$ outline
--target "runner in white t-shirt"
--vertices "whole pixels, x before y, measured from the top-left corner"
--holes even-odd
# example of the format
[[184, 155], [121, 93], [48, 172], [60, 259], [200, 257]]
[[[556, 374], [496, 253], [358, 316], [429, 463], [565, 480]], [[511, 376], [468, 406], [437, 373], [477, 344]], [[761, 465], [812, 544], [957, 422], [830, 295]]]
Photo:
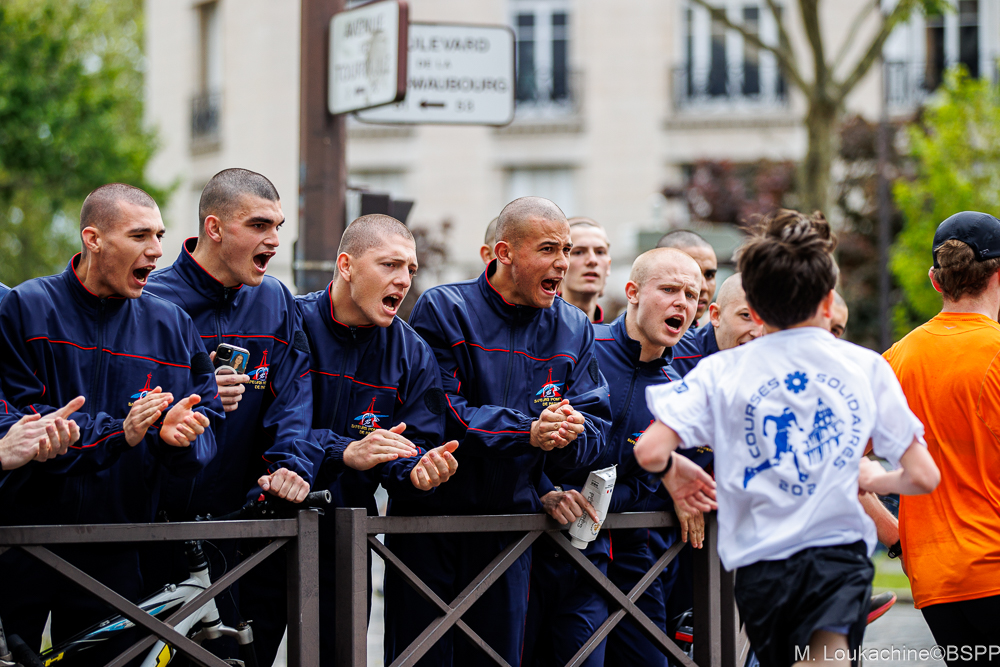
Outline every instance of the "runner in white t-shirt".
[[[912, 413], [889, 365], [877, 353], [834, 338], [824, 327], [833, 304], [837, 269], [831, 254], [837, 242], [821, 214], [808, 218], [794, 211], [781, 211], [761, 222], [760, 230], [742, 249], [738, 263], [751, 312], [769, 335], [705, 359], [679, 383], [647, 389], [647, 402], [658, 421], [648, 429], [635, 448], [636, 459], [649, 471], [666, 471], [671, 490], [685, 486], [672, 470], [674, 448], [710, 445], [715, 449], [720, 558], [727, 569], [736, 569], [736, 598], [751, 641], [764, 667], [782, 667], [806, 660], [823, 661], [826, 666], [856, 664], [866, 622], [873, 570], [869, 557], [876, 543], [875, 527], [858, 502], [858, 489], [909, 494], [929, 493], [937, 485], [939, 474], [922, 441], [922, 425]], [[692, 475], [684, 493], [694, 502], [708, 502], [712, 487]], [[876, 454], [902, 469], [889, 473], [862, 455], [870, 438]]]

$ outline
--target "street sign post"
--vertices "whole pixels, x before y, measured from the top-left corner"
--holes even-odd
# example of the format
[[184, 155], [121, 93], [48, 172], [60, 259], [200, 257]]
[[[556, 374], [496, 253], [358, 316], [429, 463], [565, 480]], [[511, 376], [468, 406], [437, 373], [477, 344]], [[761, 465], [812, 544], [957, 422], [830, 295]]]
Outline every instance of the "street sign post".
[[379, 0], [334, 15], [330, 22], [328, 109], [334, 115], [370, 108], [402, 100], [405, 94], [407, 67], [406, 49], [408, 22], [408, 7], [405, 0]]
[[509, 27], [445, 24], [411, 23], [409, 27], [407, 77], [405, 99], [398, 103], [358, 112], [356, 116], [360, 121], [382, 124], [457, 124], [502, 126], [510, 123], [514, 116], [514, 33]]

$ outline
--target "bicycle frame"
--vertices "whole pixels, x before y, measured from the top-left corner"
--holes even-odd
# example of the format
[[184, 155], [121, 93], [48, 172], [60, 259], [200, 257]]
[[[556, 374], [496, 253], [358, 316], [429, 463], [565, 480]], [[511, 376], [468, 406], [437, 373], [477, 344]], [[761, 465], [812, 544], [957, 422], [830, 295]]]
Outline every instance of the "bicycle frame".
[[[171, 614], [211, 585], [207, 561], [201, 549], [200, 543], [191, 543], [188, 547], [190, 577], [179, 584], [168, 584], [162, 591], [138, 603], [139, 608], [153, 616], [165, 616]], [[244, 624], [238, 629], [228, 627], [222, 624], [214, 598], [210, 599], [199, 609], [175, 625], [175, 629], [180, 633], [189, 636], [196, 642], [227, 636], [235, 638], [240, 646], [252, 643], [252, 632], [249, 626]], [[107, 640], [136, 626], [133, 622], [119, 615], [108, 619], [70, 639], [41, 653], [40, 657], [46, 666], [57, 664], [96, 644]], [[172, 660], [175, 651], [161, 640], [152, 647], [141, 667], [164, 667]]]

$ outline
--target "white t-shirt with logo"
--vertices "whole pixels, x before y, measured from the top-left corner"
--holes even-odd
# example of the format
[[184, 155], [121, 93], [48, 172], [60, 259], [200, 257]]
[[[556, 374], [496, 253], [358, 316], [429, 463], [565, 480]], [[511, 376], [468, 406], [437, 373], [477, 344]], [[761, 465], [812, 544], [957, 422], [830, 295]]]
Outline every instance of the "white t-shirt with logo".
[[910, 410], [892, 368], [879, 354], [836, 338], [821, 328], [805, 327], [780, 331], [703, 359], [682, 381], [647, 388], [647, 401], [652, 414], [678, 434], [685, 449], [709, 444], [714, 448], [720, 535], [718, 552], [727, 571], [759, 561], [784, 559], [806, 548], [866, 541], [871, 555], [876, 545], [876, 528], [858, 501], [858, 463], [870, 437], [876, 454], [888, 460], [894, 468], [915, 437], [922, 442], [923, 425]]

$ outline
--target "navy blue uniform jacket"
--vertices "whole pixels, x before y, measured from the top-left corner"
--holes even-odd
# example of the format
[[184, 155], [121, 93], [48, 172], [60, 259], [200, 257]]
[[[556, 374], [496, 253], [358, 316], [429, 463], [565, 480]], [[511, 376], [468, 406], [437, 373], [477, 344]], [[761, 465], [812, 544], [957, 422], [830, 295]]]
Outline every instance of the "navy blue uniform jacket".
[[[313, 438], [322, 445], [326, 453], [319, 483], [333, 491], [338, 506], [375, 508], [373, 493], [380, 482], [392, 497], [426, 495], [412, 486], [409, 474], [426, 450], [442, 445], [446, 403], [436, 362], [428, 345], [402, 320], [395, 318], [389, 327], [368, 326], [350, 327], [336, 320], [329, 285], [327, 289], [296, 298], [311, 349], [311, 366], [307, 374], [311, 377], [314, 400], [312, 415]], [[376, 429], [387, 430], [401, 422], [407, 423], [403, 433], [420, 451], [418, 455], [389, 462], [363, 472], [346, 469], [343, 464], [343, 452], [351, 442], [360, 440]]]
[[226, 343], [247, 349], [251, 355], [246, 373], [251, 377], [236, 411], [229, 412], [217, 431], [218, 455], [194, 481], [171, 479], [161, 501], [169, 516], [183, 518], [196, 514], [232, 512], [242, 506], [260, 475], [282, 468], [293, 470], [311, 484], [323, 452], [309, 440], [311, 389], [308, 379], [309, 350], [291, 293], [279, 280], [266, 275], [261, 285], [226, 288], [195, 261], [192, 254], [198, 239], [187, 239], [177, 259], [171, 266], [152, 274], [147, 290], [176, 304], [192, 317], [206, 352], [215, 351], [219, 344]]
[[[547, 477], [564, 488], [582, 489], [590, 471], [617, 465], [617, 478], [608, 513], [617, 512], [643, 511], [660, 483], [658, 478], [644, 471], [635, 460], [633, 449], [638, 439], [654, 419], [647, 406], [645, 397], [646, 387], [681, 379], [679, 375], [671, 366], [672, 348], [667, 348], [661, 357], [645, 362], [640, 361], [641, 343], [630, 338], [626, 330], [626, 317], [624, 313], [611, 324], [593, 324], [598, 360], [610, 388], [613, 421], [609, 432], [607, 444], [600, 458], [587, 468], [570, 471], [561, 471], [550, 466], [547, 470]], [[544, 480], [540, 491], [542, 495], [553, 489]]]
[[71, 416], [81, 428], [81, 438], [66, 454], [44, 463], [33, 463], [15, 472], [31, 473], [18, 490], [16, 500], [0, 509], [4, 522], [33, 523], [146, 522], [153, 519], [163, 467], [178, 475], [192, 477], [207, 464], [217, 452], [213, 431], [210, 427], [188, 447], [178, 448], [162, 444], [155, 424], [140, 443], [130, 448], [124, 438], [123, 423], [132, 405], [156, 385], [173, 394], [175, 402], [195, 392], [203, 398], [195, 410], [208, 416], [213, 426], [223, 418], [214, 375], [191, 319], [174, 305], [154, 295], [145, 293], [137, 299], [100, 298], [86, 289], [75, 273], [76, 255], [62, 274], [27, 281], [10, 292], [0, 305], [0, 336], [5, 353], [0, 356], [0, 379], [5, 397], [22, 412], [48, 413], [80, 394], [87, 398], [84, 410]]
[[[0, 437], [5, 436], [10, 428], [19, 420], [21, 415], [4, 399], [2, 393], [0, 393]], [[0, 301], [10, 292], [10, 288], [0, 282]], [[0, 471], [0, 489], [2, 489], [8, 475], [8, 471]]]
[[[411, 325], [432, 347], [441, 370], [447, 402], [446, 440], [459, 439], [460, 472], [425, 500], [427, 511], [471, 514], [505, 512], [530, 513], [542, 510], [537, 491], [545, 458], [566, 469], [585, 468], [600, 456], [610, 418], [608, 386], [598, 367], [592, 325], [582, 311], [559, 298], [547, 310], [511, 304], [489, 283], [496, 266], [496, 259], [478, 279], [431, 288], [420, 297], [410, 317]], [[543, 409], [566, 398], [586, 419], [585, 430], [567, 447], [546, 452], [530, 445], [530, 428]]]
[[715, 353], [719, 351], [715, 333], [715, 327], [710, 323], [698, 329], [689, 328], [673, 348], [673, 358], [672, 365], [682, 377], [692, 370], [702, 358]]

